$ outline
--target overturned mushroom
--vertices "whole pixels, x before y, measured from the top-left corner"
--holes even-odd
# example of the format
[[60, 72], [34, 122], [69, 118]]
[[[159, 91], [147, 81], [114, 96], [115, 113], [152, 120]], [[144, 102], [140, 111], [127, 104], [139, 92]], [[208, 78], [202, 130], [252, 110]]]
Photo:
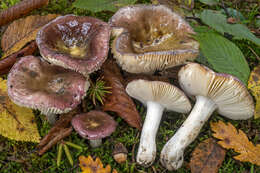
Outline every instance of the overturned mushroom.
[[126, 92], [132, 97], [140, 101], [147, 106], [147, 112], [144, 124], [143, 125], [137, 156], [137, 162], [145, 166], [150, 166], [153, 162], [155, 158], [156, 154], [156, 140], [155, 142], [157, 132], [163, 112], [165, 109], [169, 111], [174, 111], [182, 113], [187, 113], [191, 108], [190, 102], [183, 92], [176, 87], [168, 83], [159, 81], [150, 81], [144, 80], [138, 79], [140, 80], [135, 80], [129, 83], [126, 88]]
[[198, 49], [199, 45], [190, 35], [194, 33], [192, 29], [180, 16], [173, 12], [168, 8], [162, 5], [136, 5], [134, 6], [129, 6], [119, 9], [112, 17], [109, 22], [113, 29], [112, 33], [116, 36], [112, 45], [112, 51], [119, 65], [125, 70], [132, 73], [149, 73], [181, 64], [189, 60], [194, 60], [199, 53]]
[[111, 116], [110, 116], [106, 113], [102, 111], [91, 111], [89, 112], [76, 115], [72, 120], [72, 125], [73, 127], [81, 137], [85, 138], [90, 140], [90, 144], [92, 147], [96, 147], [100, 146], [102, 142], [102, 138], [104, 138], [108, 136], [115, 131], [117, 124]]
[[110, 28], [108, 24], [98, 19], [84, 16], [66, 15], [57, 18], [46, 25], [38, 32], [36, 40], [42, 57], [51, 63], [82, 73], [85, 76], [90, 73], [99, 69], [104, 61], [106, 60], [109, 47], [110, 32]]
[[22, 58], [14, 65], [9, 73], [7, 81], [8, 93], [11, 100], [18, 105], [40, 110], [43, 114], [47, 115], [48, 120], [52, 123], [56, 122], [55, 121], [55, 114], [67, 113], [68, 112], [76, 107], [86, 95], [86, 92], [89, 86], [89, 83], [85, 77], [80, 74], [70, 70], [57, 66], [51, 65], [47, 62], [40, 59], [41, 57], [27, 56]]
[[181, 68], [178, 74], [180, 86], [183, 90], [190, 95], [196, 97], [196, 102], [190, 114], [183, 124], [169, 141], [165, 145], [161, 153], [160, 162], [169, 170], [171, 170], [180, 168], [183, 162], [183, 153], [186, 147], [196, 138], [204, 124], [215, 110], [220, 114], [228, 118], [235, 120], [243, 120], [252, 117], [254, 112], [254, 102], [246, 87], [236, 78], [227, 74], [216, 73], [202, 65], [194, 63], [191, 63]]

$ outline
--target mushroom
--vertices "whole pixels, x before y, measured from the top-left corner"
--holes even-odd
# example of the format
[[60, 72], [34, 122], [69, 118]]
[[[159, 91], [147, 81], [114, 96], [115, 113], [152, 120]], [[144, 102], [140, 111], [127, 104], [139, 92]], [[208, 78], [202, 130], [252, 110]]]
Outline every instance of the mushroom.
[[81, 100], [85, 97], [89, 84], [88, 80], [82, 75], [78, 73], [58, 66], [52, 65], [38, 57], [30, 56], [26, 56], [17, 61], [9, 72], [7, 80], [8, 94], [11, 100], [18, 105], [31, 108], [40, 110], [44, 114], [46, 115], [49, 122], [54, 123], [56, 118], [55, 114], [67, 113], [81, 103]]
[[147, 112], [144, 124], [143, 124], [137, 156], [137, 163], [146, 166], [150, 166], [155, 159], [156, 153], [156, 143], [155, 139], [160, 122], [164, 109], [171, 111], [174, 111], [182, 113], [187, 113], [191, 109], [191, 105], [188, 99], [183, 92], [176, 87], [168, 83], [159, 81], [149, 81], [140, 79], [132, 81], [128, 84], [126, 88], [126, 92], [132, 97], [140, 101], [147, 106]]
[[136, 5], [132, 6], [129, 6], [119, 9], [112, 17], [109, 22], [112, 28], [112, 33], [115, 37], [115, 38], [112, 44], [112, 52], [117, 62], [122, 68], [124, 70], [133, 73], [151, 73], [157, 70], [161, 70], [181, 64], [189, 60], [194, 60], [199, 52], [199, 44], [191, 36], [194, 32], [187, 22], [186, 22], [177, 14], [165, 6], [161, 5]]
[[107, 57], [109, 46], [110, 32], [110, 28], [108, 24], [98, 19], [90, 17], [84, 16], [67, 15], [65, 16], [61, 16], [52, 21], [46, 25], [38, 32], [36, 40], [38, 46], [41, 54], [43, 58], [51, 63], [76, 71], [86, 76], [92, 72], [98, 70]]
[[113, 118], [106, 113], [102, 111], [96, 111], [94, 110], [87, 113], [85, 113], [79, 114], [74, 117], [71, 122], [73, 127], [80, 136], [84, 138], [89, 139], [90, 145], [94, 148], [100, 146], [102, 143], [102, 138], [112, 135], [110, 134], [115, 131], [117, 124], [113, 119]]
[[186, 147], [196, 138], [205, 122], [209, 119], [210, 115], [216, 110], [221, 115], [234, 120], [244, 120], [253, 116], [254, 110], [254, 102], [246, 87], [236, 77], [226, 74], [216, 73], [204, 66], [196, 63], [191, 63], [181, 68], [178, 74], [180, 86], [188, 95], [196, 96], [196, 102], [189, 116], [171, 139], [166, 143], [161, 152], [160, 161], [168, 170], [171, 170], [180, 168], [183, 162], [183, 153]]

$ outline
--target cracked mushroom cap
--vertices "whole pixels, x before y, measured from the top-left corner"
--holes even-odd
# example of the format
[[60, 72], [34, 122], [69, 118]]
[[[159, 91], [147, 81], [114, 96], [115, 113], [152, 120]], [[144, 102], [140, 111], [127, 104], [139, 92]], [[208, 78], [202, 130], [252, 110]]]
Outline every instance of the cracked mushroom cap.
[[91, 112], [79, 114], [74, 117], [71, 122], [73, 127], [77, 132], [78, 134], [84, 138], [91, 139], [89, 140], [100, 139], [109, 136], [115, 131], [117, 124], [111, 116], [106, 113], [102, 111], [89, 111]]
[[214, 101], [217, 105], [217, 109], [218, 113], [228, 118], [236, 120], [241, 119], [247, 119], [253, 116], [254, 110], [254, 103], [252, 98], [247, 89], [240, 80], [235, 77], [231, 75], [220, 73], [216, 73], [208, 68], [202, 65], [195, 63], [190, 63], [181, 68], [178, 74], [179, 82], [181, 87], [188, 95], [195, 96], [204, 96], [209, 98]]
[[38, 46], [42, 57], [51, 63], [57, 65], [76, 71], [86, 76], [92, 72], [98, 70], [106, 59], [108, 52], [109, 48], [110, 30], [110, 26], [106, 23], [98, 19], [90, 17], [84, 16], [67, 15], [65, 16], [61, 16], [52, 21], [46, 25], [38, 32], [36, 40]]
[[168, 8], [162, 5], [135, 5], [133, 6], [129, 6], [119, 9], [112, 17], [109, 22], [109, 23], [113, 29], [112, 33], [116, 36], [112, 44], [112, 51], [119, 65], [126, 71], [133, 73], [151, 73], [157, 70], [161, 70], [181, 64], [189, 60], [194, 60], [197, 56], [199, 52], [199, 43], [192, 38], [191, 39], [191, 34], [195, 34], [192, 29], [187, 22], [186, 22], [177, 14]]
[[22, 58], [17, 62], [13, 66], [8, 75], [7, 84], [8, 90], [8, 94], [11, 100], [15, 103], [21, 106], [27, 107], [40, 110], [43, 114], [47, 114], [51, 113], [56, 114], [64, 113], [68, 112], [76, 107], [86, 95], [86, 92], [89, 86], [88, 80], [82, 75], [78, 73], [55, 65], [51, 65], [47, 62], [40, 59], [40, 57], [28, 56]]
[[159, 81], [150, 81], [139, 79], [140, 80], [135, 80], [129, 83], [128, 84], [126, 88], [126, 92], [132, 97], [140, 101], [145, 105], [146, 105], [147, 101], [151, 101], [156, 102], [160, 104], [168, 110], [170, 110], [181, 113], [186, 113], [190, 111], [191, 107], [189, 100], [186, 96], [181, 90], [174, 86], [168, 83]]

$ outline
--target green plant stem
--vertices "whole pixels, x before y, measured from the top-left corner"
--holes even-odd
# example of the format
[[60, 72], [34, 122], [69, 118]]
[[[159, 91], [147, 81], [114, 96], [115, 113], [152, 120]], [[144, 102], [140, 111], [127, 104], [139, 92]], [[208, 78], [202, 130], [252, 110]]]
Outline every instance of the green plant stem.
[[63, 144], [65, 145], [63, 145], [65, 153], [69, 162], [71, 165], [72, 167], [73, 165], [73, 160], [69, 150], [67, 146], [68, 145]]
[[66, 141], [65, 144], [79, 150], [82, 150], [82, 147], [73, 143]]
[[59, 168], [60, 164], [63, 151], [62, 148], [64, 144], [60, 143], [58, 146], [58, 150], [57, 159], [57, 165]]

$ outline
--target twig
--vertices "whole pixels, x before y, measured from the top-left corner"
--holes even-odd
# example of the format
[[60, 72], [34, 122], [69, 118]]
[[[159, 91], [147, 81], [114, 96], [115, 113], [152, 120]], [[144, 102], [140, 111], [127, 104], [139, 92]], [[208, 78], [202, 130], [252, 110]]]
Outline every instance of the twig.
[[[132, 150], [132, 161], [134, 164], [135, 160], [135, 153], [134, 155], [135, 151], [135, 148], [137, 143], [134, 143]], [[138, 132], [136, 138], [139, 138], [140, 134], [140, 132]]]
[[61, 115], [60, 118], [54, 125], [50, 130], [46, 136], [41, 140], [37, 147], [39, 149], [41, 148], [49, 142], [58, 134], [65, 128], [67, 128], [71, 126], [70, 123], [74, 115], [78, 113], [79, 109], [79, 107], [76, 108], [76, 109], [66, 114]]
[[256, 57], [258, 60], [259, 62], [260, 60], [260, 58], [253, 49], [249, 46], [248, 47], [251, 51]]
[[29, 13], [33, 10], [41, 7], [48, 4], [49, 0], [24, 0], [11, 7], [6, 10], [2, 11], [0, 14], [0, 26], [4, 25]]
[[55, 136], [50, 142], [41, 149], [39, 150], [38, 154], [41, 155], [43, 154], [53, 146], [59, 142], [61, 140], [66, 137], [70, 135], [73, 129], [71, 128], [73, 127], [69, 127], [69, 128], [64, 129], [60, 131], [59, 135]]
[[25, 47], [19, 51], [10, 55], [7, 57], [1, 60], [0, 61], [0, 75], [7, 74], [10, 70], [11, 68], [19, 57], [27, 56], [28, 55], [32, 55], [37, 49], [37, 45], [35, 41], [33, 41]]

